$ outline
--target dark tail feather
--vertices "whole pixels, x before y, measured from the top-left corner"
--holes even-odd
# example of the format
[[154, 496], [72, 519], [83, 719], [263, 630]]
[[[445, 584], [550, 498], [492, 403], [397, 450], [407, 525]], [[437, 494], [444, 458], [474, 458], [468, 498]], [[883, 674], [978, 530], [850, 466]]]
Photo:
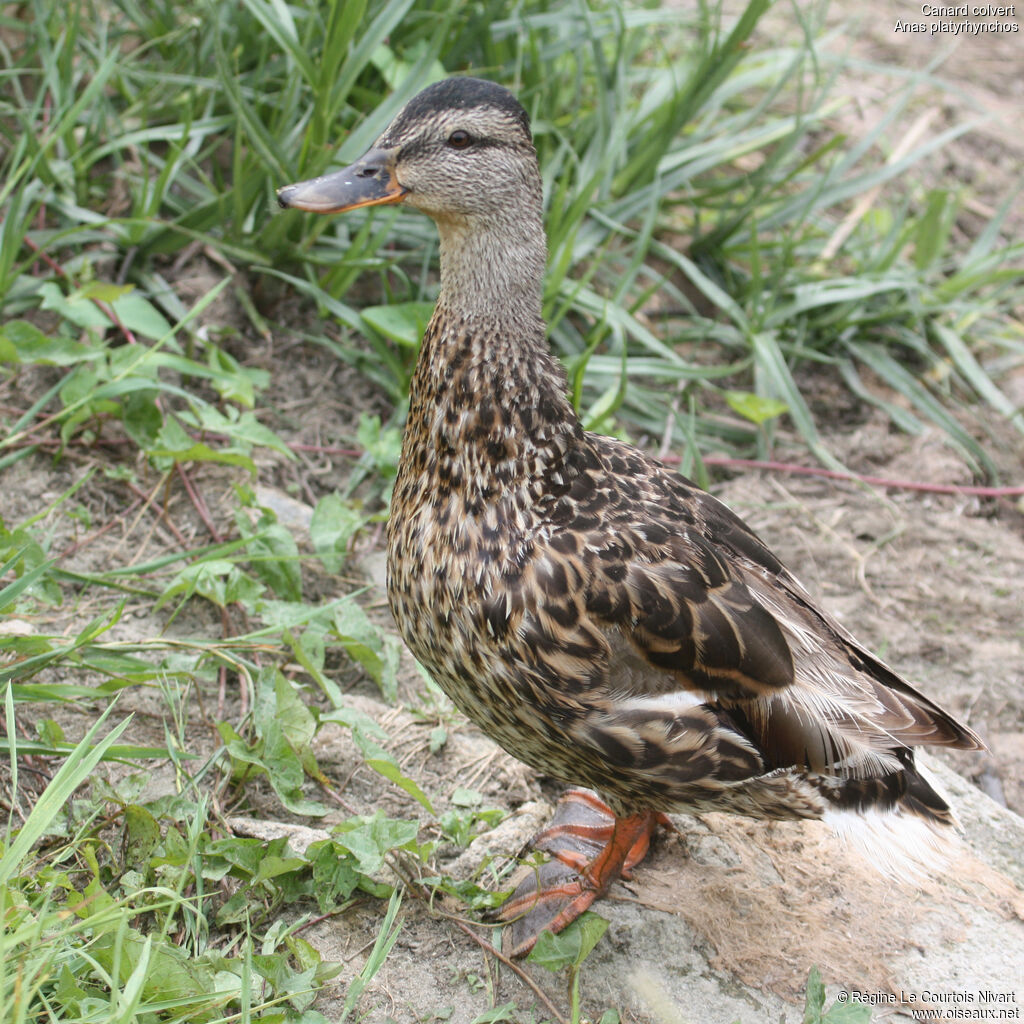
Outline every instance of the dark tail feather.
[[898, 770], [880, 777], [844, 779], [824, 778], [817, 780], [820, 791], [835, 809], [862, 813], [871, 810], [900, 812], [914, 815], [936, 825], [954, 826], [957, 822], [948, 804], [916, 766], [913, 750], [904, 749], [896, 752], [903, 766]]

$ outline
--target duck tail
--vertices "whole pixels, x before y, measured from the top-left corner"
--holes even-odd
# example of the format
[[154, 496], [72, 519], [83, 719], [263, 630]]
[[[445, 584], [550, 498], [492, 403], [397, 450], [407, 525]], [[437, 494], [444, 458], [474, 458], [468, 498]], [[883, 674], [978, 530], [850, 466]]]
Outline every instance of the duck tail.
[[889, 878], [918, 881], [941, 873], [955, 857], [959, 843], [956, 834], [960, 826], [954, 812], [936, 784], [910, 757], [901, 770], [881, 779], [843, 781], [823, 791], [829, 803], [823, 817], [840, 839], [858, 851], [878, 871]]

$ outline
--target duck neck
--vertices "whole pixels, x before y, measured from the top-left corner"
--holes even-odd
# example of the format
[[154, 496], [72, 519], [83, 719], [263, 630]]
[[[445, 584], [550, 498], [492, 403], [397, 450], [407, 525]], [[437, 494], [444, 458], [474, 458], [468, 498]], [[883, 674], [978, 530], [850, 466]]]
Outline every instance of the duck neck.
[[581, 428], [566, 394], [566, 375], [549, 351], [541, 308], [541, 286], [545, 261], [544, 233], [538, 218], [535, 222], [466, 231], [457, 225], [440, 223], [442, 287], [434, 315], [425, 334], [412, 386], [402, 463], [412, 473], [423, 472], [434, 478], [436, 488], [461, 492], [470, 509], [501, 491], [558, 468]]
[[507, 324], [532, 324], [541, 322], [542, 287], [547, 255], [544, 232], [539, 212], [475, 218], [471, 221], [436, 219], [440, 235], [441, 285], [438, 306], [478, 321], [497, 321]]

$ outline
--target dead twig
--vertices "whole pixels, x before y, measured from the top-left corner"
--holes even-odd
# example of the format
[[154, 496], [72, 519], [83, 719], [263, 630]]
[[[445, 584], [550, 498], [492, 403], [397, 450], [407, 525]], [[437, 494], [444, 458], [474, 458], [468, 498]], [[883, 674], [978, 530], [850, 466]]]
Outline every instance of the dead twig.
[[432, 916], [439, 917], [453, 924], [476, 943], [486, 953], [505, 966], [518, 976], [544, 1005], [559, 1024], [569, 1024], [548, 996], [522, 968], [482, 937], [463, 919], [439, 906], [406, 866], [402, 858], [395, 856], [389, 858], [392, 868], [406, 886], [413, 897], [421, 901]]

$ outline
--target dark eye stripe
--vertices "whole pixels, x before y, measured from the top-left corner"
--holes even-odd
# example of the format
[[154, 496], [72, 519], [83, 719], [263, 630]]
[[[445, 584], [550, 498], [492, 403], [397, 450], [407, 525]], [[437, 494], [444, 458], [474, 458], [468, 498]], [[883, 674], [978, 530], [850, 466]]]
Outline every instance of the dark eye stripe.
[[[420, 138], [403, 145], [400, 150], [397, 160], [402, 161], [413, 159], [435, 152], [439, 142], [426, 138]], [[460, 147], [452, 147], [448, 137], [441, 144], [445, 147], [465, 152], [471, 149], [475, 151], [494, 147], [509, 146], [508, 142], [501, 143], [485, 137], [470, 137], [470, 145]]]

